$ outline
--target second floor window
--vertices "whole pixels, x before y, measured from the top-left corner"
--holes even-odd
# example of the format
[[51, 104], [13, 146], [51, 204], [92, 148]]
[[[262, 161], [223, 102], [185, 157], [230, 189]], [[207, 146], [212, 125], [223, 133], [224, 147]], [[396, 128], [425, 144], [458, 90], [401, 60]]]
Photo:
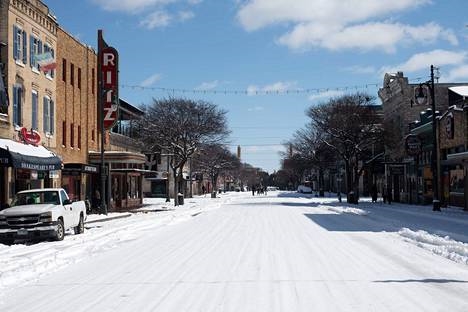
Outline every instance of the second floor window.
[[32, 69], [39, 71], [40, 67], [37, 60], [37, 56], [38, 56], [43, 53], [42, 52], [42, 41], [34, 36], [30, 35], [30, 65]]
[[43, 99], [43, 129], [44, 133], [49, 133], [50, 135], [54, 134], [54, 130], [55, 120], [54, 121], [55, 110], [54, 103], [50, 97], [46, 96]]
[[32, 113], [31, 128], [35, 130], [38, 130], [38, 95], [37, 91], [33, 90], [32, 93]]
[[13, 54], [15, 61], [25, 64], [27, 63], [27, 36], [25, 31], [20, 28], [16, 26], [12, 26], [14, 27], [14, 31]]
[[13, 88], [13, 124], [16, 126], [22, 126], [22, 118], [23, 98], [23, 90], [22, 86], [16, 84]]

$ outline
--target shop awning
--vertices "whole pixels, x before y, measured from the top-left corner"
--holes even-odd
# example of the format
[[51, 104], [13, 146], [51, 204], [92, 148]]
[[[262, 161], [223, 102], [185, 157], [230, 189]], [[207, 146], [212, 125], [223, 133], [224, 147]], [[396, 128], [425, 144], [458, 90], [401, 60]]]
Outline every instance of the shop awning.
[[456, 86], [454, 87], [449, 87], [449, 91], [450, 90], [464, 97], [468, 97], [468, 86]]
[[53, 153], [42, 146], [36, 146], [22, 143], [7, 139], [0, 139], [0, 165], [17, 168], [36, 170], [40, 171], [61, 170], [62, 160]]

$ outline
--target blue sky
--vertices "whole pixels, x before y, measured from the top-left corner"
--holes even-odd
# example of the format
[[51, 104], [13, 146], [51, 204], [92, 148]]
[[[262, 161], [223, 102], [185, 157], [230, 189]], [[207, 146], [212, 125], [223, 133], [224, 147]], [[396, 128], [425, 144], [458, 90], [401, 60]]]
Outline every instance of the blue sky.
[[238, 144], [242, 147], [242, 160], [271, 172], [280, 168], [280, 151], [284, 150], [282, 144], [307, 122], [304, 110], [333, 96], [360, 91], [376, 95], [386, 72], [402, 71], [413, 82], [428, 80], [430, 64], [440, 67], [440, 82], [468, 82], [468, 21], [466, 0], [326, 0], [118, 0], [83, 0], [79, 1], [45, 0], [63, 28], [84, 43], [97, 47], [97, 29], [103, 29], [105, 40], [120, 52], [120, 96], [135, 105], [151, 103], [153, 98], [161, 99], [170, 96], [207, 100], [228, 111], [229, 127], [232, 131], [230, 147], [234, 152]]

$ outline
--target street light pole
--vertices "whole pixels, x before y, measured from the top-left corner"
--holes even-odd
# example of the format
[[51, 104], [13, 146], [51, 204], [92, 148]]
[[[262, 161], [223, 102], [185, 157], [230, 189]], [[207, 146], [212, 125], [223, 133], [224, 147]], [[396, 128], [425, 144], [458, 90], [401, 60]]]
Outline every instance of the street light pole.
[[425, 96], [423, 92], [422, 87], [424, 85], [428, 87], [430, 92], [432, 115], [432, 141], [433, 139], [431, 164], [433, 177], [433, 211], [441, 211], [440, 206], [439, 171], [438, 143], [437, 136], [437, 124], [435, 100], [434, 72], [434, 67], [435, 66], [431, 65], [431, 76], [430, 80], [420, 84], [419, 91], [416, 97], [417, 102], [421, 103], [421, 102], [425, 101]]

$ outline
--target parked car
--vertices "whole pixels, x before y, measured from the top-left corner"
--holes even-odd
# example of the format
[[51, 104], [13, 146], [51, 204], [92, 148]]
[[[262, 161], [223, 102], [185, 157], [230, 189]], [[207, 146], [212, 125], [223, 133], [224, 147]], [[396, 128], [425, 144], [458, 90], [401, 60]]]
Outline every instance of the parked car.
[[85, 201], [80, 201], [72, 202], [69, 198], [65, 190], [61, 188], [48, 188], [44, 189], [34, 189], [18, 192], [14, 198], [10, 206], [5, 209], [0, 211], [0, 242], [10, 244], [19, 239], [24, 240], [52, 238], [59, 241], [64, 239], [65, 233], [68, 229], [74, 229], [74, 234], [80, 234], [84, 232], [84, 222], [87, 216]]
[[299, 185], [297, 189], [297, 192], [302, 193], [312, 193], [312, 188], [308, 186], [304, 185]]
[[280, 189], [278, 187], [274, 186], [268, 186], [267, 189], [267, 191], [277, 191]]

